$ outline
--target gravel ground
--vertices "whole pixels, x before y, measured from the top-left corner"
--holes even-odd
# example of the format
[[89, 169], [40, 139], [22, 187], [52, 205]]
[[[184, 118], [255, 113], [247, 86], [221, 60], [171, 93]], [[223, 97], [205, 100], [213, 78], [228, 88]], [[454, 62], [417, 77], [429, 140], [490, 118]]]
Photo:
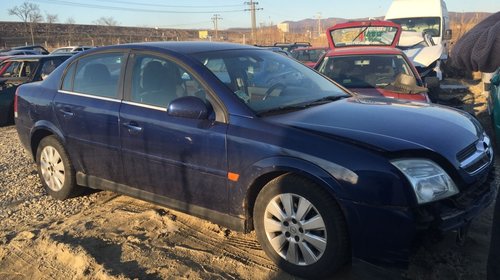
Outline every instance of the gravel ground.
[[[60, 202], [47, 196], [39, 181], [35, 166], [29, 156], [19, 144], [15, 127], [0, 127], [0, 279], [207, 279], [296, 279], [278, 269], [265, 255], [256, 241], [254, 234], [246, 235], [234, 232], [203, 220], [132, 198], [108, 192], [92, 192], [86, 195]], [[449, 233], [437, 242], [426, 242], [415, 255], [408, 270], [401, 275], [356, 264], [346, 267], [334, 279], [396, 279], [400, 278], [419, 279], [485, 279], [485, 269], [492, 216], [492, 206], [472, 223], [465, 245], [460, 246], [455, 243], [455, 233]], [[459, 107], [475, 113], [488, 128], [484, 99], [477, 84], [470, 86], [467, 92], [442, 93], [442, 103]]]

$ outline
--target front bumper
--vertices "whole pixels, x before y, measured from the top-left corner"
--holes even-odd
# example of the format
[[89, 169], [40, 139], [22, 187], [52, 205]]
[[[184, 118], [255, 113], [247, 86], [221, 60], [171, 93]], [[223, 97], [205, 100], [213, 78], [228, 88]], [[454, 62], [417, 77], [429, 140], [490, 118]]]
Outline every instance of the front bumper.
[[476, 217], [493, 202], [496, 196], [497, 186], [495, 183], [495, 176], [494, 169], [491, 169], [485, 176], [456, 196], [427, 205], [423, 206], [417, 210], [417, 223], [419, 231], [429, 229], [436, 230], [440, 232], [445, 232], [457, 229], [467, 224]]
[[345, 212], [350, 234], [353, 258], [360, 259], [378, 265], [404, 268], [408, 266], [410, 257], [418, 247], [421, 237], [433, 232], [442, 233], [462, 228], [468, 224], [493, 202], [497, 192], [497, 187], [494, 178], [494, 170], [491, 165], [488, 171], [474, 184], [469, 186], [466, 190], [455, 196], [444, 200], [419, 206], [418, 208], [370, 205], [351, 201], [339, 200]]

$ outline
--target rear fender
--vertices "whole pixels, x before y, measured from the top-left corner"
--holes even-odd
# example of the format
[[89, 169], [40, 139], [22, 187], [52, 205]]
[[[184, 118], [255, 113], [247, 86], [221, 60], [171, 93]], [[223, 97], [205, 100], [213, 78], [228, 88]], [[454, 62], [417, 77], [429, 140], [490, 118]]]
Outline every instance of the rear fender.
[[54, 135], [64, 144], [66, 143], [65, 138], [60, 130], [52, 123], [48, 121], [44, 120], [38, 120], [33, 126], [30, 131], [30, 152], [35, 160], [38, 145], [43, 138], [49, 135]]

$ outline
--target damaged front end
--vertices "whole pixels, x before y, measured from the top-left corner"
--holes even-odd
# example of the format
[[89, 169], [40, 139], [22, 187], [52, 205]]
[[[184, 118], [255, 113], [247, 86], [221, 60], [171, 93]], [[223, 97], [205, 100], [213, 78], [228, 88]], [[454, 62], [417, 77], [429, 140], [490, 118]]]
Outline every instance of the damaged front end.
[[410, 31], [403, 31], [401, 35], [399, 43], [397, 47], [405, 52], [405, 53], [414, 65], [422, 78], [429, 77], [436, 77], [441, 81], [443, 78], [443, 74], [441, 68], [443, 62], [447, 60], [448, 56], [446, 49], [442, 44], [435, 44], [430, 34]]

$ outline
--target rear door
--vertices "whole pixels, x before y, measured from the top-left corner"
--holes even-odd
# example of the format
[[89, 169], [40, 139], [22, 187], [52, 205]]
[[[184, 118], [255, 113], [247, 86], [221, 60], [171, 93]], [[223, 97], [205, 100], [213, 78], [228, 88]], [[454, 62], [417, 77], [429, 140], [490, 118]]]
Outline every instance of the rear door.
[[67, 142], [66, 146], [74, 162], [79, 165], [86, 174], [114, 181], [121, 181], [122, 165], [121, 167], [120, 147], [119, 110], [121, 105], [123, 73], [128, 53], [123, 51], [115, 51], [84, 56], [70, 64], [66, 70], [61, 87], [54, 99], [54, 110]]
[[222, 121], [217, 121], [215, 115], [208, 119], [203, 120], [174, 117], [167, 115], [167, 108], [171, 101], [184, 96], [196, 96], [218, 109], [217, 104], [210, 100], [210, 95], [207, 89], [193, 73], [172, 58], [150, 53], [138, 52], [132, 55], [127, 72], [127, 94], [120, 111], [120, 130], [124, 169], [127, 182], [133, 187], [148, 192], [174, 199], [180, 207], [189, 212], [188, 206], [193, 204], [223, 212], [227, 212], [227, 188], [226, 123]]

